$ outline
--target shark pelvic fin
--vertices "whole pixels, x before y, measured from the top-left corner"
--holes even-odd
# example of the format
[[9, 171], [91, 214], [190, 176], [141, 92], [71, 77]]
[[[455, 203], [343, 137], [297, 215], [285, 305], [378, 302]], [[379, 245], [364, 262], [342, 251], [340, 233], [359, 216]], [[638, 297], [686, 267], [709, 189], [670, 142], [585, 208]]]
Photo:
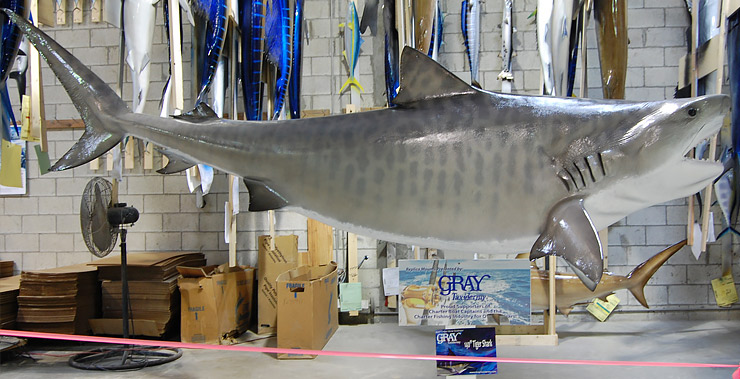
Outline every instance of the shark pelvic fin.
[[168, 150], [163, 148], [159, 148], [158, 150], [164, 155], [168, 158], [168, 162], [166, 166], [156, 171], [161, 174], [172, 174], [181, 172], [195, 165], [195, 164], [180, 156], [175, 154]]
[[579, 198], [567, 198], [556, 204], [551, 210], [546, 222], [545, 229], [533, 246], [530, 253], [531, 260], [548, 255], [556, 255], [564, 258], [587, 288], [593, 291], [601, 279], [603, 271], [603, 259], [600, 240], [594, 226], [583, 205], [583, 200]]
[[288, 205], [288, 202], [280, 195], [271, 188], [262, 182], [255, 180], [244, 178], [243, 181], [247, 187], [249, 195], [249, 210], [254, 212], [279, 209]]
[[671, 257], [687, 244], [686, 239], [671, 246], [650, 258], [636, 267], [627, 275], [630, 285], [628, 288], [633, 295], [645, 308], [649, 308], [648, 304], [645, 298], [644, 291], [644, 287], [657, 270]]
[[393, 103], [400, 106], [406, 105], [420, 100], [466, 94], [473, 94], [477, 91], [426, 55], [408, 46], [403, 49], [400, 64], [400, 89]]
[[219, 118], [217, 114], [204, 102], [199, 102], [197, 106], [192, 110], [188, 112], [178, 115], [174, 115], [173, 118], [179, 119], [190, 122], [195, 123], [199, 123], [213, 120]]

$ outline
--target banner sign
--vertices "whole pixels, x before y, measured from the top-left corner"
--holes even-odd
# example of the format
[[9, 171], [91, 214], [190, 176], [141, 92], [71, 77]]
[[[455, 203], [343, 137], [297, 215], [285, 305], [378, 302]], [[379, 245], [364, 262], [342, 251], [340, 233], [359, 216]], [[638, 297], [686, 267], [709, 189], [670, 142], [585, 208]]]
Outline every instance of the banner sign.
[[[458, 357], [462, 356], [479, 357], [496, 357], [495, 332], [495, 328], [472, 328], [468, 329], [448, 329], [436, 331], [436, 354], [443, 356], [454, 356]], [[497, 362], [491, 362], [447, 361], [439, 360], [437, 363], [437, 376], [452, 375], [474, 375], [497, 374]]]
[[399, 325], [482, 325], [489, 324], [489, 315], [505, 316], [509, 323], [523, 325], [530, 323], [531, 304], [530, 297], [530, 263], [526, 260], [399, 260], [399, 286], [400, 292]]

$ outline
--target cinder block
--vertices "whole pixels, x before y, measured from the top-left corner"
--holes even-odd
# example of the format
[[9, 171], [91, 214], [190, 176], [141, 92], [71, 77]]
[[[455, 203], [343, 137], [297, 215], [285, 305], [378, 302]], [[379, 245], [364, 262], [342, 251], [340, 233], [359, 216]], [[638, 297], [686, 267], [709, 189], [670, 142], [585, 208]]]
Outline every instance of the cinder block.
[[692, 305], [703, 304], [708, 304], [707, 286], [701, 285], [672, 285], [668, 287], [668, 304], [688, 304]]
[[24, 253], [37, 252], [39, 251], [39, 241], [38, 234], [28, 233], [23, 234], [9, 234], [5, 236], [5, 248], [7, 252], [20, 252]]
[[686, 44], [685, 35], [685, 28], [681, 27], [674, 27], [672, 28], [650, 28], [646, 29], [645, 38], [646, 36], [645, 46], [651, 47], [655, 46], [664, 47], [674, 47], [683, 46]]
[[644, 245], [646, 241], [645, 230], [645, 226], [614, 226], [609, 229], [608, 237], [610, 245]]
[[38, 197], [38, 214], [43, 215], [56, 215], [71, 214], [75, 213], [79, 214], [79, 203], [75, 204], [73, 196], [58, 196], [56, 197]]
[[646, 226], [647, 245], [671, 245], [683, 240], [686, 238], [686, 227], [682, 226]]
[[633, 8], [628, 8], [628, 12], [629, 28], [640, 28], [661, 27], [665, 25], [665, 16], [663, 8], [649, 8], [645, 9]]
[[72, 234], [61, 234], [57, 233], [55, 234], [39, 234], [39, 240], [40, 244], [39, 249], [40, 252], [70, 252], [74, 251], [74, 238]]
[[650, 284], [672, 285], [677, 284], [687, 284], [687, 266], [681, 265], [675, 265], [665, 264], [655, 273], [650, 281]]
[[660, 205], [643, 209], [629, 215], [628, 215], [626, 219], [627, 225], [666, 225], [666, 211], [665, 207]]
[[[652, 284], [645, 287], [644, 292], [646, 301], [651, 308], [661, 305], [668, 304], [668, 290], [669, 286], [653, 285]], [[638, 304], [638, 302], [632, 298], [635, 304]]]
[[176, 251], [180, 250], [182, 246], [181, 241], [181, 233], [177, 232], [156, 232], [154, 233], [146, 233], [145, 238], [145, 246], [147, 251]]
[[[71, 50], [77, 48], [89, 47], [91, 41], [90, 30], [80, 29], [68, 30], [60, 29], [55, 31], [55, 35], [53, 38], [62, 46], [67, 50]], [[86, 56], [82, 56], [81, 60], [87, 58]]]
[[677, 67], [650, 67], [645, 69], [645, 86], [658, 87], [662, 86], [664, 87], [672, 85], [675, 86], [677, 75], [678, 77], [678, 71]]
[[358, 281], [362, 283], [363, 288], [379, 288], [381, 280], [380, 279], [380, 271], [376, 269], [368, 269], [360, 268], [358, 271]]
[[276, 212], [276, 228], [279, 230], [305, 230], [307, 226], [307, 218], [304, 216], [297, 213], [291, 212], [286, 212]]
[[92, 261], [95, 256], [88, 252], [60, 252], [56, 254], [56, 260], [59, 267], [71, 265], [87, 263]]
[[130, 176], [125, 178], [124, 182], [126, 186], [128, 194], [161, 194], [163, 191], [163, 179], [161, 175], [156, 176], [152, 175], [146, 176]]
[[15, 197], [9, 198], [5, 202], [4, 215], [20, 215], [39, 214], [38, 206], [39, 199], [35, 197]]
[[182, 249], [186, 251], [215, 250], [217, 250], [219, 245], [219, 233], [215, 232], [199, 232], [195, 233], [182, 233]]
[[199, 223], [198, 225], [199, 217], [184, 217], [176, 213], [173, 214], [163, 214], [163, 231], [175, 232], [179, 231], [182, 232], [198, 232], [199, 228], [198, 229]]
[[52, 268], [58, 267], [56, 259], [56, 253], [39, 253], [35, 252], [33, 253], [28, 253], [24, 254], [22, 270], [26, 271], [47, 269]]
[[661, 47], [648, 47], [644, 48], [636, 48], [628, 49], [628, 61], [631, 66], [644, 67], [662, 67], [664, 64], [664, 49]]
[[722, 274], [721, 265], [692, 265], [690, 266], [685, 266], [687, 269], [687, 280], [686, 284], [701, 284], [706, 285], [710, 284], [712, 280], [721, 276]]
[[29, 215], [27, 216], [22, 216], [22, 223], [23, 233], [56, 233], [56, 218], [52, 216], [46, 215]]
[[11, 215], [7, 216], [0, 216], [0, 233], [6, 234], [15, 233], [20, 233], [23, 229], [22, 225], [23, 217], [16, 215]]
[[[216, 213], [204, 213], [198, 215], [200, 228], [200, 231], [213, 232], [224, 232], [224, 215]], [[196, 217], [194, 215], [187, 217]], [[239, 221], [237, 218], [237, 222]]]
[[176, 194], [158, 194], [156, 195], [145, 195], [143, 198], [143, 212], [150, 213], [179, 213], [180, 207], [180, 196]]
[[685, 204], [681, 206], [666, 206], [666, 225], [686, 225], [688, 218], [688, 208]]

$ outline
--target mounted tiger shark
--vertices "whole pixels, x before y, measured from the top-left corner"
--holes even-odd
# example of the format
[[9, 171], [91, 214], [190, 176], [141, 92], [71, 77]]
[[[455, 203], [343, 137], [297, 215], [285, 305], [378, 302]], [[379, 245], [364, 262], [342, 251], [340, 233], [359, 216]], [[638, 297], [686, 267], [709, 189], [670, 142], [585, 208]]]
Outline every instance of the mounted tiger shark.
[[593, 290], [603, 274], [601, 246], [596, 232], [640, 209], [697, 192], [722, 172], [722, 164], [685, 158], [689, 149], [718, 130], [730, 105], [727, 95], [652, 102], [607, 101], [499, 94], [473, 88], [421, 53], [409, 48], [402, 51], [400, 88], [394, 108], [344, 115], [283, 121], [255, 122], [218, 119], [204, 103], [190, 113], [167, 119], [132, 112], [110, 87], [55, 41], [13, 13], [11, 18], [46, 59], [85, 121], [85, 131], [78, 142], [52, 166], [53, 172], [77, 167], [105, 153], [126, 136], [134, 136], [160, 145], [172, 161], [161, 172], [177, 172], [196, 162], [204, 162], [223, 171], [242, 177], [249, 191], [251, 212], [287, 208], [346, 230], [386, 240], [447, 249], [493, 253], [529, 252], [532, 259], [553, 253], [564, 258], [588, 287]]

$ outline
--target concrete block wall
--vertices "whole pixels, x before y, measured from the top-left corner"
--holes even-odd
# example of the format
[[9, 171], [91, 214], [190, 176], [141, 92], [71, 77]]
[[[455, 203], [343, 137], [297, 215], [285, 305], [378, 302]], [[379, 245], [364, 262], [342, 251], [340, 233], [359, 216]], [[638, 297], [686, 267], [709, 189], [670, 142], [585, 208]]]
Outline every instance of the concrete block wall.
[[[16, 261], [16, 271], [54, 267], [93, 260], [80, 237], [78, 209], [84, 186], [91, 177], [106, 174], [104, 170], [92, 171], [86, 166], [65, 172], [40, 175], [34, 154], [28, 154], [28, 196], [0, 198], [0, 258]], [[143, 216], [129, 232], [128, 251], [185, 250], [203, 250], [212, 264], [227, 261], [228, 248], [223, 239], [223, 205], [227, 198], [227, 175], [217, 172], [205, 209], [196, 208], [194, 195], [188, 192], [184, 174], [164, 176], [140, 168], [139, 162], [134, 170], [126, 170], [120, 188], [120, 200], [137, 207]], [[633, 100], [654, 100], [672, 97], [677, 78], [678, 59], [686, 50], [683, 40], [688, 23], [683, 1], [630, 0], [629, 4], [630, 40], [627, 98]], [[309, 43], [305, 46], [303, 69], [303, 109], [328, 109], [336, 115], [350, 102], [347, 92], [340, 94], [338, 90], [347, 77], [345, 64], [341, 59], [343, 42], [338, 25], [346, 19], [346, 1], [307, 0], [305, 5]], [[653, 278], [646, 289], [647, 299], [653, 309], [678, 317], [687, 317], [700, 311], [708, 317], [737, 317], [737, 313], [717, 312], [709, 281], [720, 275], [720, 245], [712, 243], [707, 254], [696, 260], [686, 248], [677, 253]], [[626, 274], [638, 264], [667, 246], [685, 238], [687, 202], [681, 199], [636, 212], [609, 229], [609, 269], [618, 274]], [[118, 30], [103, 24], [92, 24], [87, 17], [83, 24], [70, 24], [43, 28], [114, 87], [118, 68]], [[537, 94], [541, 85], [534, 19], [527, 17], [535, 10], [536, 0], [515, 1], [514, 18], [514, 93]], [[481, 84], [488, 90], [500, 90], [501, 84], [496, 78], [501, 69], [501, 60], [498, 56], [501, 38], [502, 0], [490, 0], [483, 4], [482, 23]], [[364, 36], [358, 78], [366, 90], [361, 99], [363, 107], [384, 106], [382, 37]], [[460, 6], [458, 1], [446, 0], [441, 5], [446, 15], [441, 63], [466, 81], [470, 78], [460, 27]], [[237, 250], [239, 263], [256, 265], [257, 236], [268, 232], [267, 214], [247, 212], [248, 195], [242, 186]], [[384, 311], [380, 269], [385, 266], [385, 257], [378, 257], [375, 239], [360, 236], [358, 262], [368, 255], [359, 272], [365, 298], [370, 299], [377, 311]], [[145, 112], [156, 114], [159, 97], [168, 74], [166, 40], [163, 34], [160, 7], [157, 21], [150, 88]], [[44, 84], [47, 118], [63, 120], [79, 117], [65, 92], [44, 64]], [[280, 210], [277, 214], [277, 233], [299, 235], [299, 249], [306, 250], [305, 216]], [[588, 96], [601, 98], [601, 82], [592, 20], [588, 33]], [[49, 132], [49, 153], [52, 159], [60, 157], [81, 135], [81, 129]], [[641, 319], [656, 317], [656, 313], [642, 313], [642, 307], [625, 291], [619, 291], [622, 312], [618, 317]], [[190, 50], [190, 27], [184, 24], [184, 50]], [[127, 72], [123, 98], [131, 100], [130, 76]], [[186, 78], [190, 77], [190, 54], [183, 55]], [[738, 253], [733, 258], [736, 278], [740, 277]], [[337, 258], [343, 262], [343, 250], [338, 238]], [[185, 95], [191, 95], [190, 84], [187, 80]], [[155, 168], [161, 159], [156, 155]]]

